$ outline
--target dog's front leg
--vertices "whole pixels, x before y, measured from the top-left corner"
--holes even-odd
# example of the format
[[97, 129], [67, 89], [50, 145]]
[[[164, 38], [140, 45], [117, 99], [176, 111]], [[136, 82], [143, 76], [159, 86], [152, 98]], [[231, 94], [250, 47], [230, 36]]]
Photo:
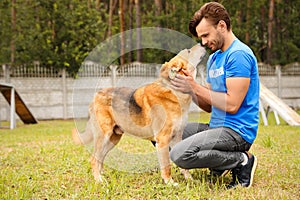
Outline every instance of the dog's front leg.
[[173, 183], [174, 181], [172, 180], [171, 173], [171, 166], [169, 156], [169, 146], [161, 146], [158, 142], [156, 145], [158, 157], [161, 173], [161, 175], [165, 183]]
[[[170, 142], [170, 146], [171, 148], [176, 144], [182, 140], [182, 132], [181, 130], [177, 132], [176, 131], [171, 141]], [[189, 179], [191, 180], [193, 179], [188, 169], [186, 169], [180, 168], [181, 175], [182, 174], [183, 174], [185, 179]]]
[[171, 176], [171, 167], [169, 151], [169, 144], [170, 140], [169, 138], [165, 136], [166, 137], [160, 137], [156, 138], [156, 142], [157, 153], [161, 171], [161, 175], [163, 179], [166, 184], [178, 185], [178, 184], [174, 182]]

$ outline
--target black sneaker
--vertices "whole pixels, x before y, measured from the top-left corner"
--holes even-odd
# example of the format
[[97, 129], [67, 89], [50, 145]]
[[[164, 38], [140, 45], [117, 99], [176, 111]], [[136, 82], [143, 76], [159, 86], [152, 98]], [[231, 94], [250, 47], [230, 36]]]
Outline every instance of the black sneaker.
[[253, 155], [248, 159], [248, 163], [244, 166], [241, 166], [237, 173], [237, 176], [239, 184], [244, 187], [250, 187], [252, 185], [255, 171], [257, 166], [257, 158]]
[[247, 164], [244, 166], [237, 167], [232, 170], [232, 182], [228, 185], [226, 187], [227, 189], [231, 189], [236, 187], [239, 185], [241, 185], [243, 187], [249, 187], [252, 185], [255, 171], [257, 166], [257, 159], [253, 154], [249, 159]]

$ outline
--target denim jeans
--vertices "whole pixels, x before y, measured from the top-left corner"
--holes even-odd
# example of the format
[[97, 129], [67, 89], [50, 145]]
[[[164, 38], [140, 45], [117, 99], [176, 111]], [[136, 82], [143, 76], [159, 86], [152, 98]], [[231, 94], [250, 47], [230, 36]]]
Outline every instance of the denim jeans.
[[185, 169], [200, 168], [209, 168], [217, 170], [221, 170], [232, 169], [238, 166], [243, 162], [244, 158], [242, 153], [249, 150], [251, 146], [251, 144], [247, 142], [237, 133], [231, 129], [226, 127], [214, 128], [209, 128], [208, 124], [192, 123], [188, 123], [184, 130], [182, 138], [183, 140], [178, 143], [171, 149], [170, 156], [171, 160], [178, 166]]

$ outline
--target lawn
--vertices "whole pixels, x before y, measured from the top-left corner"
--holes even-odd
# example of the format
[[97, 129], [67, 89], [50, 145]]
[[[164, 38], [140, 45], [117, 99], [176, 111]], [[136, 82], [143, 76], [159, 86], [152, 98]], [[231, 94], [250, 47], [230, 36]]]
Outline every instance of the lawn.
[[[190, 171], [195, 180], [184, 180], [177, 167], [173, 166], [172, 175], [175, 181], [179, 183], [177, 187], [163, 184], [157, 164], [155, 149], [150, 142], [128, 136], [124, 137], [115, 149], [109, 156], [106, 163], [105, 177], [106, 182], [102, 184], [96, 184], [93, 179], [89, 163], [90, 147], [77, 146], [72, 143], [70, 131], [74, 126], [74, 121], [70, 120], [41, 121], [35, 125], [24, 125], [19, 123], [17, 128], [13, 130], [5, 129], [0, 129], [0, 199], [125, 199], [227, 199], [300, 199], [300, 128], [288, 126], [284, 122], [280, 125], [276, 125], [271, 118], [270, 126], [260, 125], [258, 137], [251, 150], [258, 158], [258, 166], [253, 186], [247, 189], [243, 188], [238, 188], [234, 190], [225, 190], [224, 185], [230, 181], [229, 175], [219, 179], [209, 177], [207, 169], [195, 169]], [[207, 121], [209, 116], [202, 114], [190, 114], [190, 121]]]

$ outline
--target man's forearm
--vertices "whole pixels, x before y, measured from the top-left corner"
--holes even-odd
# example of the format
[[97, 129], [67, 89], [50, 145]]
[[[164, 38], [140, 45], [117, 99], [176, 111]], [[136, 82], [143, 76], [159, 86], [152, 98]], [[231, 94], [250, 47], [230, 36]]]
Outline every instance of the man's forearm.
[[192, 95], [193, 97], [193, 101], [203, 110], [210, 113], [211, 111], [211, 104], [210, 104], [206, 101], [203, 98], [200, 94], [202, 93], [203, 89], [209, 90], [207, 88], [201, 85], [196, 84], [193, 86], [194, 90], [194, 91]]

